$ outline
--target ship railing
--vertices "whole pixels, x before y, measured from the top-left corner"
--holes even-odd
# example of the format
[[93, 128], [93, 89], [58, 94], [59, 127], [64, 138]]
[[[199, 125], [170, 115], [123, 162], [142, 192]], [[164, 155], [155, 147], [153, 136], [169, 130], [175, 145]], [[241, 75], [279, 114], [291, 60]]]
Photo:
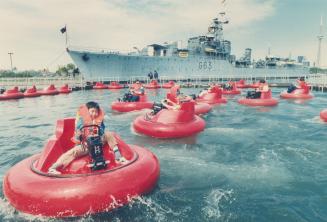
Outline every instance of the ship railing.
[[[247, 83], [257, 82], [261, 79], [265, 79], [268, 83], [273, 84], [278, 84], [282, 83], [286, 85], [291, 83], [295, 81], [298, 77], [303, 76], [313, 79], [313, 75], [307, 76], [303, 75], [300, 71], [292, 73], [284, 73], [281, 69], [281, 72], [277, 73], [276, 72], [272, 73], [268, 71], [264, 71], [260, 74], [253, 74], [249, 68], [248, 70], [244, 70], [237, 74], [232, 72], [223, 74], [218, 72], [216, 75], [212, 75], [182, 76], [176, 75], [164, 76], [160, 75], [158, 79], [160, 83], [164, 83], [172, 80], [179, 84], [191, 85], [195, 87], [201, 85], [206, 85], [210, 82], [222, 83], [228, 81], [237, 81], [243, 78]], [[128, 83], [132, 83], [138, 80], [144, 83], [148, 83], [151, 81], [146, 75], [140, 76], [134, 75], [120, 76], [116, 76], [96, 78], [88, 81], [98, 82], [102, 82], [107, 83], [114, 81]]]
[[87, 52], [102, 54], [130, 54], [134, 52], [135, 51], [121, 50], [115, 49], [103, 48], [91, 47], [85, 46], [81, 46], [73, 45], [68, 47], [69, 49], [70, 50], [82, 52], [89, 53]]
[[41, 89], [53, 84], [57, 87], [60, 87], [68, 83], [69, 87], [82, 87], [84, 86], [84, 82], [83, 77], [79, 76], [79, 77], [72, 78], [74, 77], [38, 77], [18, 78], [0, 78], [0, 87], [7, 88], [11, 88], [16, 86], [20, 88], [25, 88], [25, 89], [33, 86], [34, 85], [39, 89]]
[[308, 82], [311, 87], [311, 89], [316, 89], [323, 92], [327, 87], [327, 74], [319, 73], [315, 73], [317, 74], [312, 74], [307, 77], [306, 81]]

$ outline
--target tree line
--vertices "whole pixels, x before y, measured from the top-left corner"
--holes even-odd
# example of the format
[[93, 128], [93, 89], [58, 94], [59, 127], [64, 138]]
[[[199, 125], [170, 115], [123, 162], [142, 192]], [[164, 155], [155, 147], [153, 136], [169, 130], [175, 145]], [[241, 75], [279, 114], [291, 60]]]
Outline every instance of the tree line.
[[0, 70], [0, 78], [20, 78], [39, 77], [47, 77], [51, 76], [53, 77], [57, 76], [64, 77], [75, 77], [81, 74], [79, 70], [74, 64], [70, 63], [68, 64], [63, 66], [59, 66], [57, 70], [54, 72], [50, 72], [49, 70], [45, 69], [36, 71], [36, 70], [21, 71], [17, 71], [15, 68], [13, 71], [9, 70]]

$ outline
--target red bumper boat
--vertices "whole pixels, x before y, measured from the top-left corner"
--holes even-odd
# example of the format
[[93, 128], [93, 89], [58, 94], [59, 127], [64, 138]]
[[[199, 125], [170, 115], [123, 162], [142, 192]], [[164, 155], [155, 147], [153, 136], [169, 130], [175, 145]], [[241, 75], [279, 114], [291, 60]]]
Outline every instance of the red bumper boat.
[[160, 86], [157, 81], [158, 80], [151, 80], [151, 81], [149, 84], [145, 84], [144, 87], [148, 89], [155, 89], [160, 88]]
[[288, 91], [283, 91], [280, 95], [281, 98], [286, 99], [309, 99], [313, 98], [313, 95], [308, 91], [303, 90], [305, 89], [296, 89], [290, 93], [286, 92]]
[[157, 158], [149, 151], [143, 148], [133, 145], [127, 145], [116, 135], [115, 135], [122, 154], [128, 161], [126, 164], [119, 164], [114, 161], [114, 155], [110, 152], [108, 147], [104, 147], [104, 155], [105, 159], [110, 161], [105, 169], [93, 171], [89, 168], [90, 158], [88, 155], [75, 160], [58, 175], [48, 174], [47, 170], [61, 154], [74, 146], [71, 140], [74, 130], [74, 118], [57, 121], [56, 135], [50, 138], [41, 154], [34, 155], [20, 162], [14, 166], [6, 173], [3, 183], [3, 189], [6, 200], [18, 210], [29, 214], [53, 217], [68, 217], [85, 215], [108, 211], [128, 203], [133, 197], [150, 192], [155, 186], [159, 177], [160, 169]]
[[120, 89], [124, 88], [124, 86], [115, 81], [111, 82], [108, 86], [108, 89]]
[[226, 89], [226, 88], [222, 90], [222, 94], [225, 95], [234, 95], [241, 94], [241, 91], [237, 89], [237, 83], [235, 82], [229, 81], [228, 83], [231, 88], [230, 89]]
[[107, 89], [108, 87], [108, 86], [100, 82], [97, 82], [93, 87], [93, 89]]
[[222, 90], [222, 94], [225, 95], [236, 95], [241, 94], [241, 91], [236, 89], [231, 89], [233, 90]]
[[128, 102], [116, 101], [112, 102], [111, 106], [112, 110], [113, 110], [120, 112], [127, 112], [139, 110], [146, 109], [151, 109], [153, 105], [153, 102], [148, 101], [146, 95], [140, 95], [140, 97], [139, 101], [135, 102]]
[[246, 84], [245, 80], [242, 79], [237, 82], [236, 83], [236, 87], [239, 88], [250, 88], [251, 86], [247, 84]]
[[164, 83], [162, 86], [162, 88], [170, 89], [171, 88], [174, 86], [175, 86], [175, 82], [173, 81], [169, 81], [168, 83]]
[[46, 88], [41, 91], [39, 91], [41, 95], [55, 95], [59, 94], [59, 92], [52, 83], [50, 86]]
[[238, 103], [243, 105], [252, 106], [275, 106], [278, 104], [278, 100], [274, 98], [272, 98], [272, 94], [270, 89], [268, 92], [262, 92], [261, 94], [261, 98], [255, 99], [242, 98], [238, 100]]
[[195, 102], [194, 111], [196, 115], [202, 115], [207, 113], [211, 111], [212, 107], [210, 104], [206, 103], [201, 103]]
[[225, 103], [227, 103], [227, 99], [222, 97], [222, 92], [221, 88], [218, 87], [220, 86], [214, 86], [214, 87], [199, 95], [197, 99], [196, 97], [196, 102], [203, 103], [207, 103], [213, 105]]
[[23, 98], [24, 96], [24, 94], [19, 91], [17, 86], [12, 89], [7, 90], [2, 94], [0, 94], [0, 100], [18, 99]]
[[68, 94], [72, 92], [72, 91], [68, 86], [68, 84], [63, 85], [65, 86], [60, 87], [59, 92], [59, 93], [64, 94]]
[[42, 95], [37, 91], [37, 90], [35, 86], [33, 84], [33, 87], [28, 89], [24, 92], [24, 97], [37, 97]]
[[260, 82], [255, 82], [257, 83], [250, 84], [249, 83], [248, 88], [259, 88]]
[[196, 134], [204, 130], [205, 126], [205, 121], [194, 113], [194, 102], [190, 101], [181, 104], [181, 108], [177, 110], [167, 109], [163, 109], [156, 114], [145, 114], [144, 116], [140, 116], [135, 119], [133, 123], [133, 126], [136, 132], [147, 135], [152, 137], [161, 138], [177, 138], [189, 136]]
[[320, 117], [323, 121], [327, 122], [327, 109], [325, 109], [320, 112]]

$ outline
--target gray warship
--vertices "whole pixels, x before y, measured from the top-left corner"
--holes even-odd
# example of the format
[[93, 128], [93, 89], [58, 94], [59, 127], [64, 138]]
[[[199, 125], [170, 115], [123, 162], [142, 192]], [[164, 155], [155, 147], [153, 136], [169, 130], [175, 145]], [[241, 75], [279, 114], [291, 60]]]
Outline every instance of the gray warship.
[[141, 50], [137, 49], [131, 52], [124, 53], [117, 51], [76, 47], [72, 46], [67, 48], [68, 53], [74, 62], [87, 79], [129, 79], [132, 77], [145, 76], [150, 72], [157, 71], [161, 77], [171, 78], [210, 77], [238, 78], [261, 77], [281, 77], [279, 76], [296, 77], [309, 74], [309, 64], [303, 56], [298, 56], [297, 60], [293, 60], [289, 58], [282, 58], [269, 55], [262, 59], [256, 61], [252, 60], [252, 49], [246, 48], [243, 56], [237, 59], [236, 56], [231, 54], [231, 42], [224, 39], [223, 32], [223, 27], [229, 23], [224, 12], [220, 12], [216, 18], [214, 18], [209, 26], [206, 35], [189, 38], [187, 42], [187, 47], [182, 47], [179, 41], [170, 43], [148, 45]]

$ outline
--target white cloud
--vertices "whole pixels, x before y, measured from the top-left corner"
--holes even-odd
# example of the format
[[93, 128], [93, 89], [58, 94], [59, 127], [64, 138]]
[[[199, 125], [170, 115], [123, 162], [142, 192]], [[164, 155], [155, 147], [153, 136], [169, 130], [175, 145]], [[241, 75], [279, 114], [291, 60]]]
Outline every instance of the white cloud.
[[[189, 36], [205, 34], [212, 18], [217, 15], [219, 11], [223, 9], [217, 0], [203, 0], [199, 1], [185, 0], [159, 0], [155, 1], [145, 0], [62, 0], [1, 0], [0, 7], [1, 32], [0, 37], [0, 68], [9, 68], [10, 64], [7, 52], [14, 51], [14, 65], [21, 69], [40, 69], [45, 67], [64, 50], [64, 35], [60, 34], [59, 30], [63, 25], [67, 24], [71, 44], [76, 45], [125, 50], [130, 50], [134, 46], [142, 47], [150, 43], [179, 40], [186, 40]], [[226, 0], [226, 10], [230, 23], [226, 28], [226, 35], [230, 36], [249, 35], [253, 34], [249, 28], [253, 22], [260, 21], [274, 14], [274, 0], [259, 1], [255, 0]], [[63, 64], [69, 61], [68, 55], [64, 55], [61, 59], [49, 65], [52, 70], [59, 64]], [[247, 47], [245, 42], [243, 48]]]

